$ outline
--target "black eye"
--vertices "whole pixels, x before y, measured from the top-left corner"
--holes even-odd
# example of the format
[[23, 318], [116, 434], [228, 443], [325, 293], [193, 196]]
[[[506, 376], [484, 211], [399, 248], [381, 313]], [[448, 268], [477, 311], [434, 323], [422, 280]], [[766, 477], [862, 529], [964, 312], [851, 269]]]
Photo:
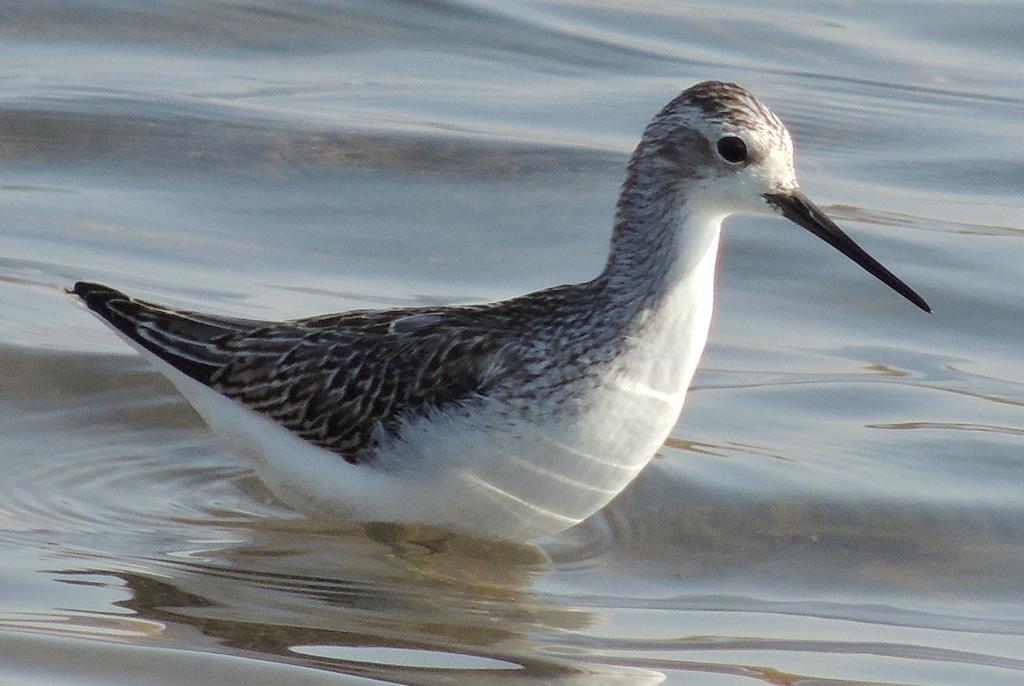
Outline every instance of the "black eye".
[[722, 158], [728, 162], [733, 163], [739, 163], [746, 160], [748, 153], [746, 145], [741, 138], [734, 136], [725, 136], [718, 141], [717, 146], [718, 151]]

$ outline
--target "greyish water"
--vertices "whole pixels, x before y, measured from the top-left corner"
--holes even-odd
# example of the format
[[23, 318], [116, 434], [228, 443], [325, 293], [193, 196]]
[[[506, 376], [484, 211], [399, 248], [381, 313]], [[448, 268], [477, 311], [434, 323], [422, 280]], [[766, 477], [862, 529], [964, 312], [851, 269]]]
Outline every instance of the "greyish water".
[[[1024, 9], [1016, 2], [573, 2], [432, 1], [157, 2], [33, 0], [0, 11], [0, 683], [29, 685], [314, 684], [1024, 684], [1024, 370], [1022, 355]], [[612, 506], [576, 529], [531, 547], [343, 524], [329, 530], [292, 515], [211, 435], [171, 386], [55, 287], [85, 277], [160, 301], [246, 317], [285, 318], [357, 307], [483, 301], [589, 277], [601, 266], [625, 159], [650, 116], [683, 87], [706, 78], [737, 80], [761, 95], [791, 126], [804, 188], [877, 257], [927, 297], [936, 314], [923, 315], [821, 242], [778, 218], [734, 218], [726, 228], [712, 338], [684, 414], [660, 456]]]

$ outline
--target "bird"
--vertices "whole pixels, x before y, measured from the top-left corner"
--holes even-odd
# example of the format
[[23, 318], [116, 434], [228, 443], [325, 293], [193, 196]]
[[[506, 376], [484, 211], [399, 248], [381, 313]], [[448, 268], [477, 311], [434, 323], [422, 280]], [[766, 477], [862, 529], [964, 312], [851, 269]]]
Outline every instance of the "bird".
[[486, 304], [359, 310], [276, 322], [202, 314], [137, 299], [105, 285], [80, 281], [67, 290], [169, 378], [226, 446], [250, 460], [257, 474], [284, 504], [310, 518], [424, 524], [479, 537], [526, 541], [556, 534], [590, 517], [620, 493], [649, 463], [676, 424], [709, 334], [714, 296], [716, 265], [723, 219], [735, 213], [783, 216], [819, 237], [925, 312], [932, 310], [917, 293], [869, 255], [802, 193], [795, 179], [792, 138], [780, 119], [750, 91], [734, 83], [706, 80], [681, 91], [648, 123], [630, 159], [615, 211], [608, 257], [600, 274], [586, 282], [561, 285]]

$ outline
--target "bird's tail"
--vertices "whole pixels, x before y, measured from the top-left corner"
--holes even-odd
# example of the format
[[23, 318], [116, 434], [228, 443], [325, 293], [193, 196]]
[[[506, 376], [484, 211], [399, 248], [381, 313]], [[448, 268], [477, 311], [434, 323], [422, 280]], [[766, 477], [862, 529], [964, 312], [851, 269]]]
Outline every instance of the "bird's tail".
[[168, 307], [132, 298], [117, 290], [97, 283], [78, 282], [67, 292], [77, 296], [94, 313], [126, 339], [156, 356], [197, 381], [209, 385], [213, 374], [229, 359], [222, 345], [225, 339], [239, 333], [255, 330], [265, 323], [261, 321], [212, 316]]

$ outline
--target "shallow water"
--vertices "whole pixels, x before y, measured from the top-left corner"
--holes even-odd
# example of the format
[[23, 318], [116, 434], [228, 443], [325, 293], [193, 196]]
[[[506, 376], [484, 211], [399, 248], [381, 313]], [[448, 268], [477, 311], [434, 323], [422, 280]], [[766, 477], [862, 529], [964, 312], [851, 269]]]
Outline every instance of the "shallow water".
[[[1019, 274], [1024, 248], [1020, 123], [1024, 114], [1024, 15], [1015, 2], [706, 4], [671, 2], [203, 2], [131, 3], [98, 1], [16, 3], [0, 20], [0, 576], [0, 682], [23, 684], [714, 684], [1020, 684], [1024, 672], [1024, 396]], [[683, 416], [659, 459], [610, 507], [576, 529], [534, 546], [516, 546], [385, 526], [324, 528], [291, 515], [206, 429], [170, 385], [55, 288], [78, 278], [99, 280], [163, 302], [249, 317], [284, 318], [356, 307], [483, 301], [590, 276], [601, 266], [624, 160], [649, 117], [680, 89], [706, 77], [740, 81], [777, 109], [795, 135], [802, 186], [880, 260], [927, 297], [936, 314], [926, 317], [820, 242], [778, 219], [733, 218], [725, 234], [713, 335]]]

